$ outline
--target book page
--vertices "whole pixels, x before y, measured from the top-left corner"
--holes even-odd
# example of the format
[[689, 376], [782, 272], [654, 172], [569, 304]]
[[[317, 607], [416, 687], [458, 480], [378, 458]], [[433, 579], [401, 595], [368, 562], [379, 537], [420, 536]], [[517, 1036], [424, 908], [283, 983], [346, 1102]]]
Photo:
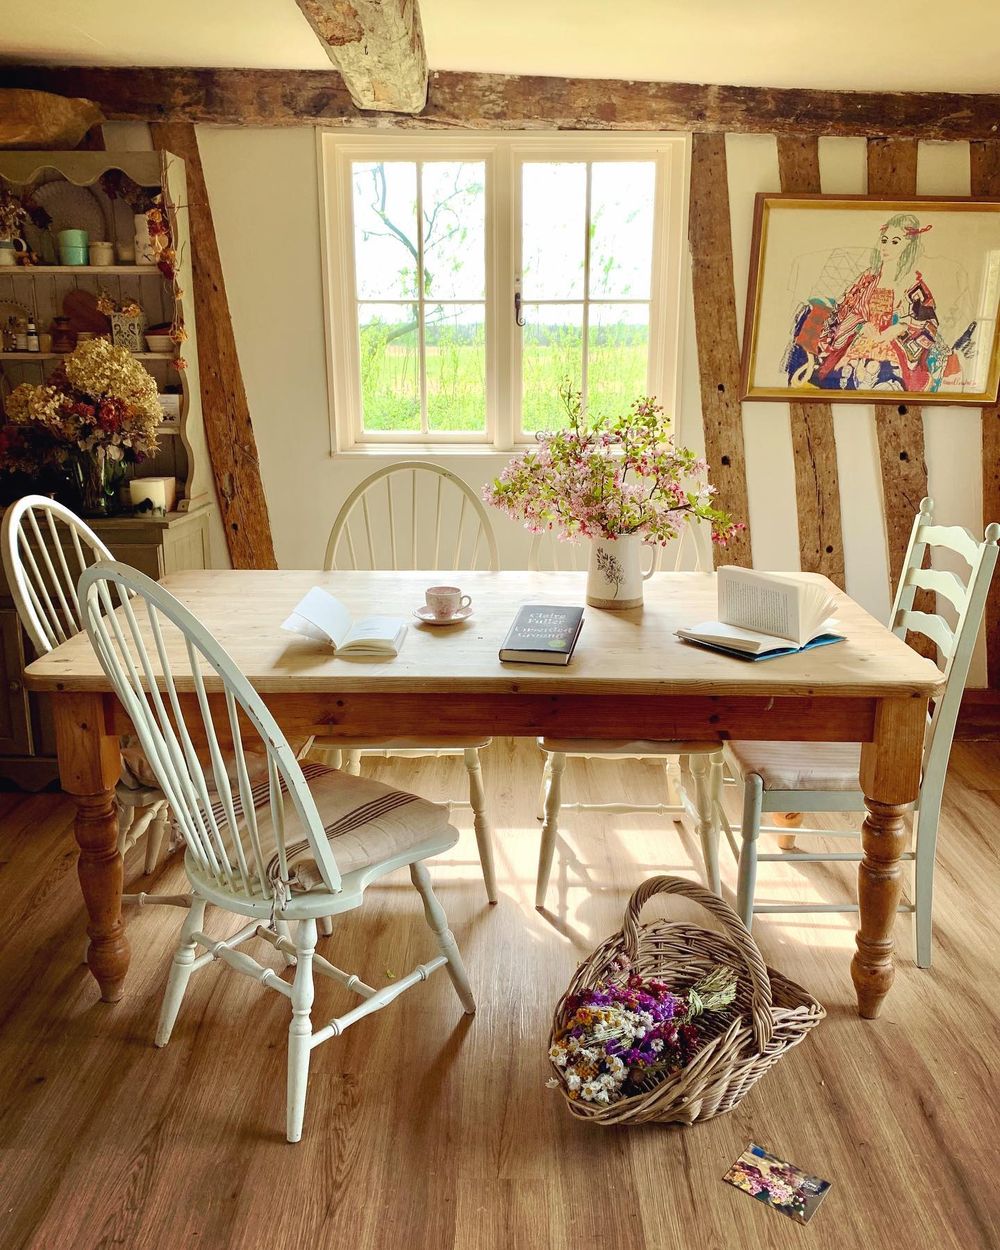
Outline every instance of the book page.
[[724, 566], [717, 572], [719, 622], [794, 642], [801, 646], [809, 637], [803, 636], [802, 613], [801, 609], [803, 584], [790, 579], [768, 575], [730, 566]]
[[321, 588], [314, 587], [307, 593], [282, 625], [283, 629], [317, 639], [332, 642], [335, 648], [342, 645], [351, 629], [351, 617], [347, 608]]
[[357, 649], [368, 648], [382, 650], [395, 650], [397, 638], [406, 627], [400, 618], [381, 615], [369, 615], [356, 620], [348, 631], [341, 645], [343, 649]]

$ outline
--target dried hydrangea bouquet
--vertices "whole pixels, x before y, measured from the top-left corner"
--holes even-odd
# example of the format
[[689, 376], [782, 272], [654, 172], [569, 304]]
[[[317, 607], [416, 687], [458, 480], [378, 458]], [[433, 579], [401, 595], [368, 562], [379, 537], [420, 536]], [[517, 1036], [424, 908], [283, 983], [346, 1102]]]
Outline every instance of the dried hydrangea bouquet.
[[640, 557], [642, 544], [665, 545], [678, 537], [689, 523], [709, 523], [714, 541], [724, 544], [740, 526], [711, 504], [715, 489], [707, 482], [707, 464], [691, 451], [674, 444], [670, 420], [653, 398], [638, 398], [624, 415], [588, 421], [583, 412], [581, 395], [566, 382], [560, 390], [569, 424], [558, 431], [538, 433], [536, 447], [513, 458], [484, 492], [484, 499], [535, 532], [555, 530], [565, 539], [586, 538], [591, 543], [586, 602], [599, 608], [624, 609], [642, 606], [642, 583], [652, 570], [642, 573]]

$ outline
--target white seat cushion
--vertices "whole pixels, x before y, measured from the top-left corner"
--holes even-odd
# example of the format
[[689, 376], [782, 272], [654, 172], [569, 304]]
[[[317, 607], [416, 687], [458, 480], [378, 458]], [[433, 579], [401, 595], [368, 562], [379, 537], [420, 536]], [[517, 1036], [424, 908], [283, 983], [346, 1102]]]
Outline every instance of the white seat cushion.
[[374, 742], [370, 737], [344, 738], [335, 738], [316, 737], [311, 745], [325, 750], [336, 749], [359, 750], [395, 750], [482, 749], [490, 744], [492, 738], [482, 737], [465, 739], [442, 735], [427, 734], [419, 737], [407, 736], [400, 736]]
[[552, 737], [539, 737], [538, 744], [544, 751], [571, 754], [598, 754], [632, 756], [669, 756], [711, 753], [721, 750], [722, 744], [717, 742], [641, 740], [571, 739]]
[[861, 747], [859, 743], [833, 743], [761, 742], [741, 741], [726, 743], [726, 757], [736, 773], [760, 775], [765, 791], [811, 791], [860, 792], [859, 774]]
[[[447, 808], [370, 779], [355, 776], [308, 761], [302, 767], [339, 868], [343, 875], [411, 851], [430, 841], [449, 840], [449, 846], [457, 842], [458, 832], [449, 824]], [[291, 890], [294, 894], [325, 888], [301, 824], [290, 801], [285, 803], [286, 845]], [[262, 849], [267, 865], [267, 875], [273, 881], [278, 879], [278, 860], [269, 803], [269, 786], [265, 769], [263, 778], [251, 785]], [[221, 800], [213, 804], [213, 813], [224, 831], [228, 830]], [[232, 789], [236, 819], [242, 818], [242, 806], [238, 800], [238, 789]]]

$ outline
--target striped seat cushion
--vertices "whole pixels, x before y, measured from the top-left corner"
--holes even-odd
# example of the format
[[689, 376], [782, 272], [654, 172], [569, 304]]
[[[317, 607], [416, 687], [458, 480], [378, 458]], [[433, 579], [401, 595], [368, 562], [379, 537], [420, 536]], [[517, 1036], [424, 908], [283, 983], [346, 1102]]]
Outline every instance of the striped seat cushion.
[[742, 775], [755, 774], [760, 775], [764, 791], [796, 791], [845, 792], [860, 791], [859, 773], [861, 748], [859, 743], [808, 743], [757, 741], [735, 741], [726, 745], [727, 761]]
[[[449, 825], [447, 808], [371, 779], [353, 776], [312, 761], [301, 764], [338, 866], [343, 875], [414, 850], [429, 841], [452, 835], [453, 845], [458, 833]], [[285, 800], [285, 844], [289, 871], [288, 884], [293, 894], [326, 889], [307, 838], [292, 804]], [[248, 768], [259, 836], [268, 878], [274, 883], [281, 879], [280, 865], [271, 817], [266, 758], [248, 755]], [[211, 810], [230, 851], [231, 863], [236, 863], [222, 800], [217, 798]], [[235, 783], [233, 787], [234, 811], [239, 825], [246, 827]], [[244, 848], [250, 848], [250, 838], [243, 836]]]

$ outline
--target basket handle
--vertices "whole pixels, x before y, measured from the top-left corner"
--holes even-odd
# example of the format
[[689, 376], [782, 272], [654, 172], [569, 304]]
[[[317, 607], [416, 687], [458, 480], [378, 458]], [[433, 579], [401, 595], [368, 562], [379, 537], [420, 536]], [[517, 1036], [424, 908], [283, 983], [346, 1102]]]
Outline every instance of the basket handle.
[[696, 901], [718, 920], [738, 951], [750, 979], [752, 990], [751, 1005], [755, 1043], [762, 1051], [770, 1040], [773, 1027], [771, 986], [766, 966], [752, 935], [732, 908], [717, 896], [693, 881], [673, 876], [658, 876], [646, 880], [632, 894], [624, 914], [622, 931], [625, 951], [632, 960], [637, 956], [639, 936], [639, 915], [646, 902], [657, 894], [679, 895]]

